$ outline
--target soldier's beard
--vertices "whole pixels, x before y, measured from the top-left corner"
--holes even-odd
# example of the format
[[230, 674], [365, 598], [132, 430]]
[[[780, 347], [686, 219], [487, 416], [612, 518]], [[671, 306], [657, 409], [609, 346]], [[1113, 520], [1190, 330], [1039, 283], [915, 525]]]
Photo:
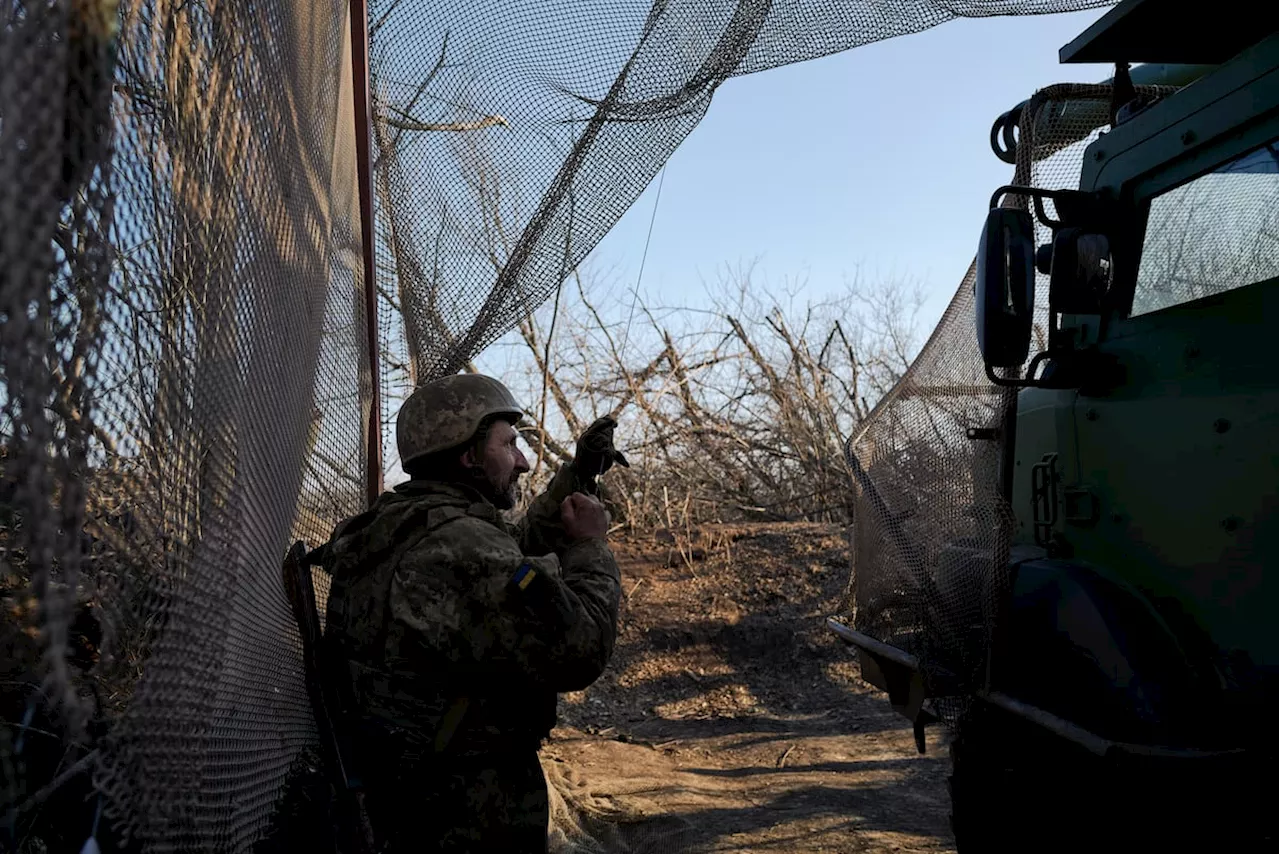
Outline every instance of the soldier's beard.
[[510, 510], [516, 506], [518, 499], [518, 475], [513, 474], [504, 489], [490, 481], [490, 491], [489, 500], [500, 510]]
[[519, 473], [514, 471], [504, 476], [498, 473], [489, 471], [483, 466], [473, 466], [469, 470], [473, 486], [499, 510], [510, 510], [516, 506], [518, 499], [518, 487]]
[[495, 501], [495, 505], [502, 510], [509, 510], [515, 508], [518, 501], [518, 486], [513, 482], [502, 494], [500, 502]]

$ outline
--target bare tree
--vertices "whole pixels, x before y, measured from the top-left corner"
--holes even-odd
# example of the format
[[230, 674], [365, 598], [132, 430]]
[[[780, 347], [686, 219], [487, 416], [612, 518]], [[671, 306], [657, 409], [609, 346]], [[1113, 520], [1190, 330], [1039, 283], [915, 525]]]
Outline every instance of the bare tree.
[[[708, 291], [706, 309], [676, 309], [636, 301], [637, 329], [629, 330], [622, 311], [602, 312], [602, 291], [576, 271], [561, 304], [536, 312], [498, 349], [505, 349], [506, 378], [533, 410], [522, 431], [540, 461], [570, 459], [573, 435], [593, 417], [609, 413], [619, 419], [618, 441], [634, 467], [609, 475], [608, 497], [621, 521], [633, 526], [670, 526], [733, 519], [847, 521], [850, 511], [850, 476], [842, 452], [844, 440], [868, 414], [869, 408], [906, 369], [915, 347], [910, 308], [919, 300], [900, 283], [851, 287], [833, 297], [800, 303], [775, 299], [749, 268], [729, 272]], [[551, 474], [541, 467], [533, 475], [534, 489]]]

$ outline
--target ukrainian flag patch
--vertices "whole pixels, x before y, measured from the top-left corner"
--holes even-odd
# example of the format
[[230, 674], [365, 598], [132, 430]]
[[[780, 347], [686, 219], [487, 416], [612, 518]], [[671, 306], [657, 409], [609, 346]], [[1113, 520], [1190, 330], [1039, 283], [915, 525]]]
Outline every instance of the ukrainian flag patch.
[[526, 590], [536, 577], [537, 572], [527, 563], [521, 565], [511, 579], [511, 583], [521, 591]]

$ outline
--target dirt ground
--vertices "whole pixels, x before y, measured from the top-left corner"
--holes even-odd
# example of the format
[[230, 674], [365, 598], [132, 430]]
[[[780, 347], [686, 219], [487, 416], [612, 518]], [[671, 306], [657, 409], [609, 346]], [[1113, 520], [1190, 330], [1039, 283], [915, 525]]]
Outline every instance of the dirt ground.
[[[886, 697], [860, 681], [856, 661], [824, 625], [835, 611], [849, 573], [846, 543], [842, 530], [810, 524], [712, 526], [690, 537], [659, 535], [615, 539], [624, 590], [618, 646], [608, 672], [588, 690], [563, 697], [560, 724], [543, 753], [548, 776], [603, 847], [595, 850], [671, 852], [954, 852], [948, 821], [946, 746], [941, 731], [932, 727], [926, 755], [917, 754], [909, 726], [890, 709]], [[592, 850], [588, 847], [552, 844], [561, 851]]]

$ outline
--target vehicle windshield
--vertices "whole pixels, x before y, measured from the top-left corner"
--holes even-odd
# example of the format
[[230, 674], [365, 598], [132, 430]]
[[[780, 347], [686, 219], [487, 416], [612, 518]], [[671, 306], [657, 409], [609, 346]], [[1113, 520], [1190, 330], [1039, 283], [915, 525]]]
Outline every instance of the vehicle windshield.
[[1277, 167], [1277, 145], [1274, 141], [1152, 199], [1131, 315], [1145, 314], [1278, 276], [1278, 199], [1280, 195], [1280, 171]]

